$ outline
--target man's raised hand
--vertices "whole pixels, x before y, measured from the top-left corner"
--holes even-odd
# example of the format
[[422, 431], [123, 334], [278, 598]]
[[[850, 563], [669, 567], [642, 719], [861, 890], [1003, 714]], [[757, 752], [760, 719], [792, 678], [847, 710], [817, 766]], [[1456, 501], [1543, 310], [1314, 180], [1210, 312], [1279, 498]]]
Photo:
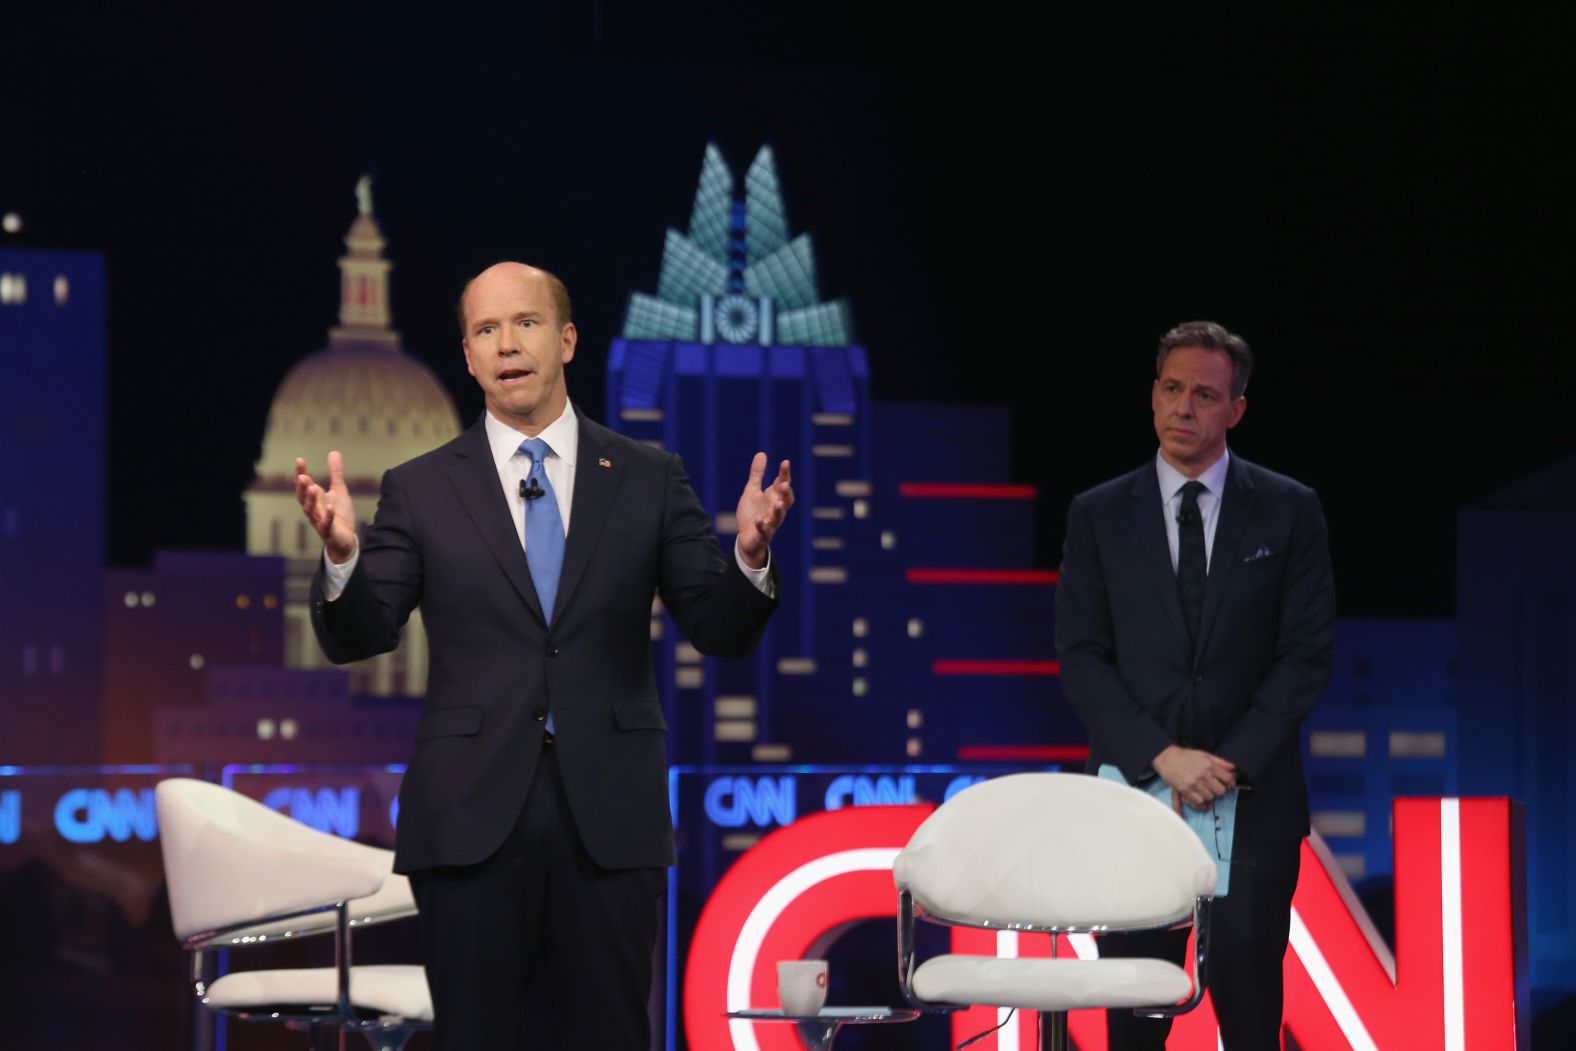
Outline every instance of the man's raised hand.
[[745, 564], [755, 569], [765, 568], [770, 542], [794, 502], [789, 461], [781, 461], [777, 475], [770, 485], [762, 487], [768, 458], [764, 452], [758, 452], [753, 458], [748, 479], [736, 508], [737, 538], [738, 550]]
[[345, 480], [342, 456], [338, 451], [330, 451], [327, 458], [329, 485], [326, 491], [307, 474], [304, 458], [295, 459], [296, 474], [295, 481], [296, 495], [306, 517], [323, 540], [330, 561], [337, 565], [347, 562], [356, 550], [357, 540], [355, 511]]

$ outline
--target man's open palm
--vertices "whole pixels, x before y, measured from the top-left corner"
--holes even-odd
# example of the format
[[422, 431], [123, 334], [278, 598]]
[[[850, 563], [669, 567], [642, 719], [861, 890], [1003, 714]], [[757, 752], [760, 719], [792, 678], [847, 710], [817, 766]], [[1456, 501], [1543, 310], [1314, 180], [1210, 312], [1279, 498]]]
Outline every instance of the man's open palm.
[[356, 549], [356, 519], [352, 500], [345, 482], [343, 460], [339, 451], [330, 451], [327, 458], [329, 484], [326, 491], [307, 474], [305, 459], [296, 458], [296, 495], [306, 517], [323, 540], [330, 560], [337, 565], [350, 560]]

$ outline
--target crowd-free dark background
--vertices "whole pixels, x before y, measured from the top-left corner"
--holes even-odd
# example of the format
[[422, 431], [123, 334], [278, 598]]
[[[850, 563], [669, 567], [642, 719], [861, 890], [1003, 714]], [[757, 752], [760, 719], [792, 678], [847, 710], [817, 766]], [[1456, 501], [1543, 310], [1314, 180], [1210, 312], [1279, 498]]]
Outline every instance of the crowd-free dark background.
[[740, 175], [762, 142], [776, 148], [792, 230], [815, 235], [823, 295], [851, 299], [878, 399], [936, 402], [936, 441], [948, 438], [947, 402], [1002, 402], [1015, 409], [1013, 477], [1041, 486], [1042, 565], [1056, 564], [1068, 497], [1153, 455], [1147, 396], [1155, 338], [1177, 320], [1210, 316], [1245, 334], [1261, 356], [1234, 449], [1318, 487], [1330, 519], [1343, 615], [1451, 615], [1455, 508], [1573, 450], [1571, 87], [1566, 37], [1550, 19], [1453, 3], [1338, 12], [1325, 5], [1040, 5], [568, 0], [555, 5], [310, 4], [113, 6], [12, 5], [0, 35], [0, 212], [18, 211], [28, 225], [2, 243], [101, 249], [109, 259], [109, 562], [141, 565], [157, 547], [243, 547], [242, 503], [273, 392], [290, 365], [322, 344], [337, 311], [339, 241], [353, 216], [356, 176], [374, 173], [377, 215], [391, 244], [395, 325], [456, 393], [466, 420], [481, 409], [458, 349], [452, 302], [468, 275], [500, 257], [524, 257], [559, 271], [574, 292], [581, 338], [570, 390], [594, 415], [602, 415], [602, 359], [631, 289], [655, 290], [665, 226], [685, 227], [704, 143], [715, 139]]

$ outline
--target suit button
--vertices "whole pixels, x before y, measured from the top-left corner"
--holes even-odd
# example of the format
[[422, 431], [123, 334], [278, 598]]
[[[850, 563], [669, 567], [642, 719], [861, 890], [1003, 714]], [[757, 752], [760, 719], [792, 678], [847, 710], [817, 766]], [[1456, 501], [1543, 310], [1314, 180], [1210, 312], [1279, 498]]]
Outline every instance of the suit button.
[[539, 722], [545, 721], [547, 715], [546, 708], [539, 707], [534, 709], [532, 715], [535, 720]]
[[1205, 678], [1202, 674], [1195, 676], [1193, 680], [1195, 684], [1200, 684], [1204, 682]]
[[549, 647], [547, 655], [551, 658], [559, 655], [560, 650], [556, 647]]

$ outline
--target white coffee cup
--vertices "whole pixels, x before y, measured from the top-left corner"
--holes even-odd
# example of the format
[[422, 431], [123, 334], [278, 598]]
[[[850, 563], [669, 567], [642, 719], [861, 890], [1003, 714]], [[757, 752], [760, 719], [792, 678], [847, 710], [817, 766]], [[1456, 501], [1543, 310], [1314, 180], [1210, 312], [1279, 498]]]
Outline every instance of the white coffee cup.
[[791, 960], [777, 962], [777, 981], [780, 1004], [785, 1015], [794, 1016], [813, 1016], [818, 1014], [825, 1002], [828, 983], [828, 965], [826, 960]]

